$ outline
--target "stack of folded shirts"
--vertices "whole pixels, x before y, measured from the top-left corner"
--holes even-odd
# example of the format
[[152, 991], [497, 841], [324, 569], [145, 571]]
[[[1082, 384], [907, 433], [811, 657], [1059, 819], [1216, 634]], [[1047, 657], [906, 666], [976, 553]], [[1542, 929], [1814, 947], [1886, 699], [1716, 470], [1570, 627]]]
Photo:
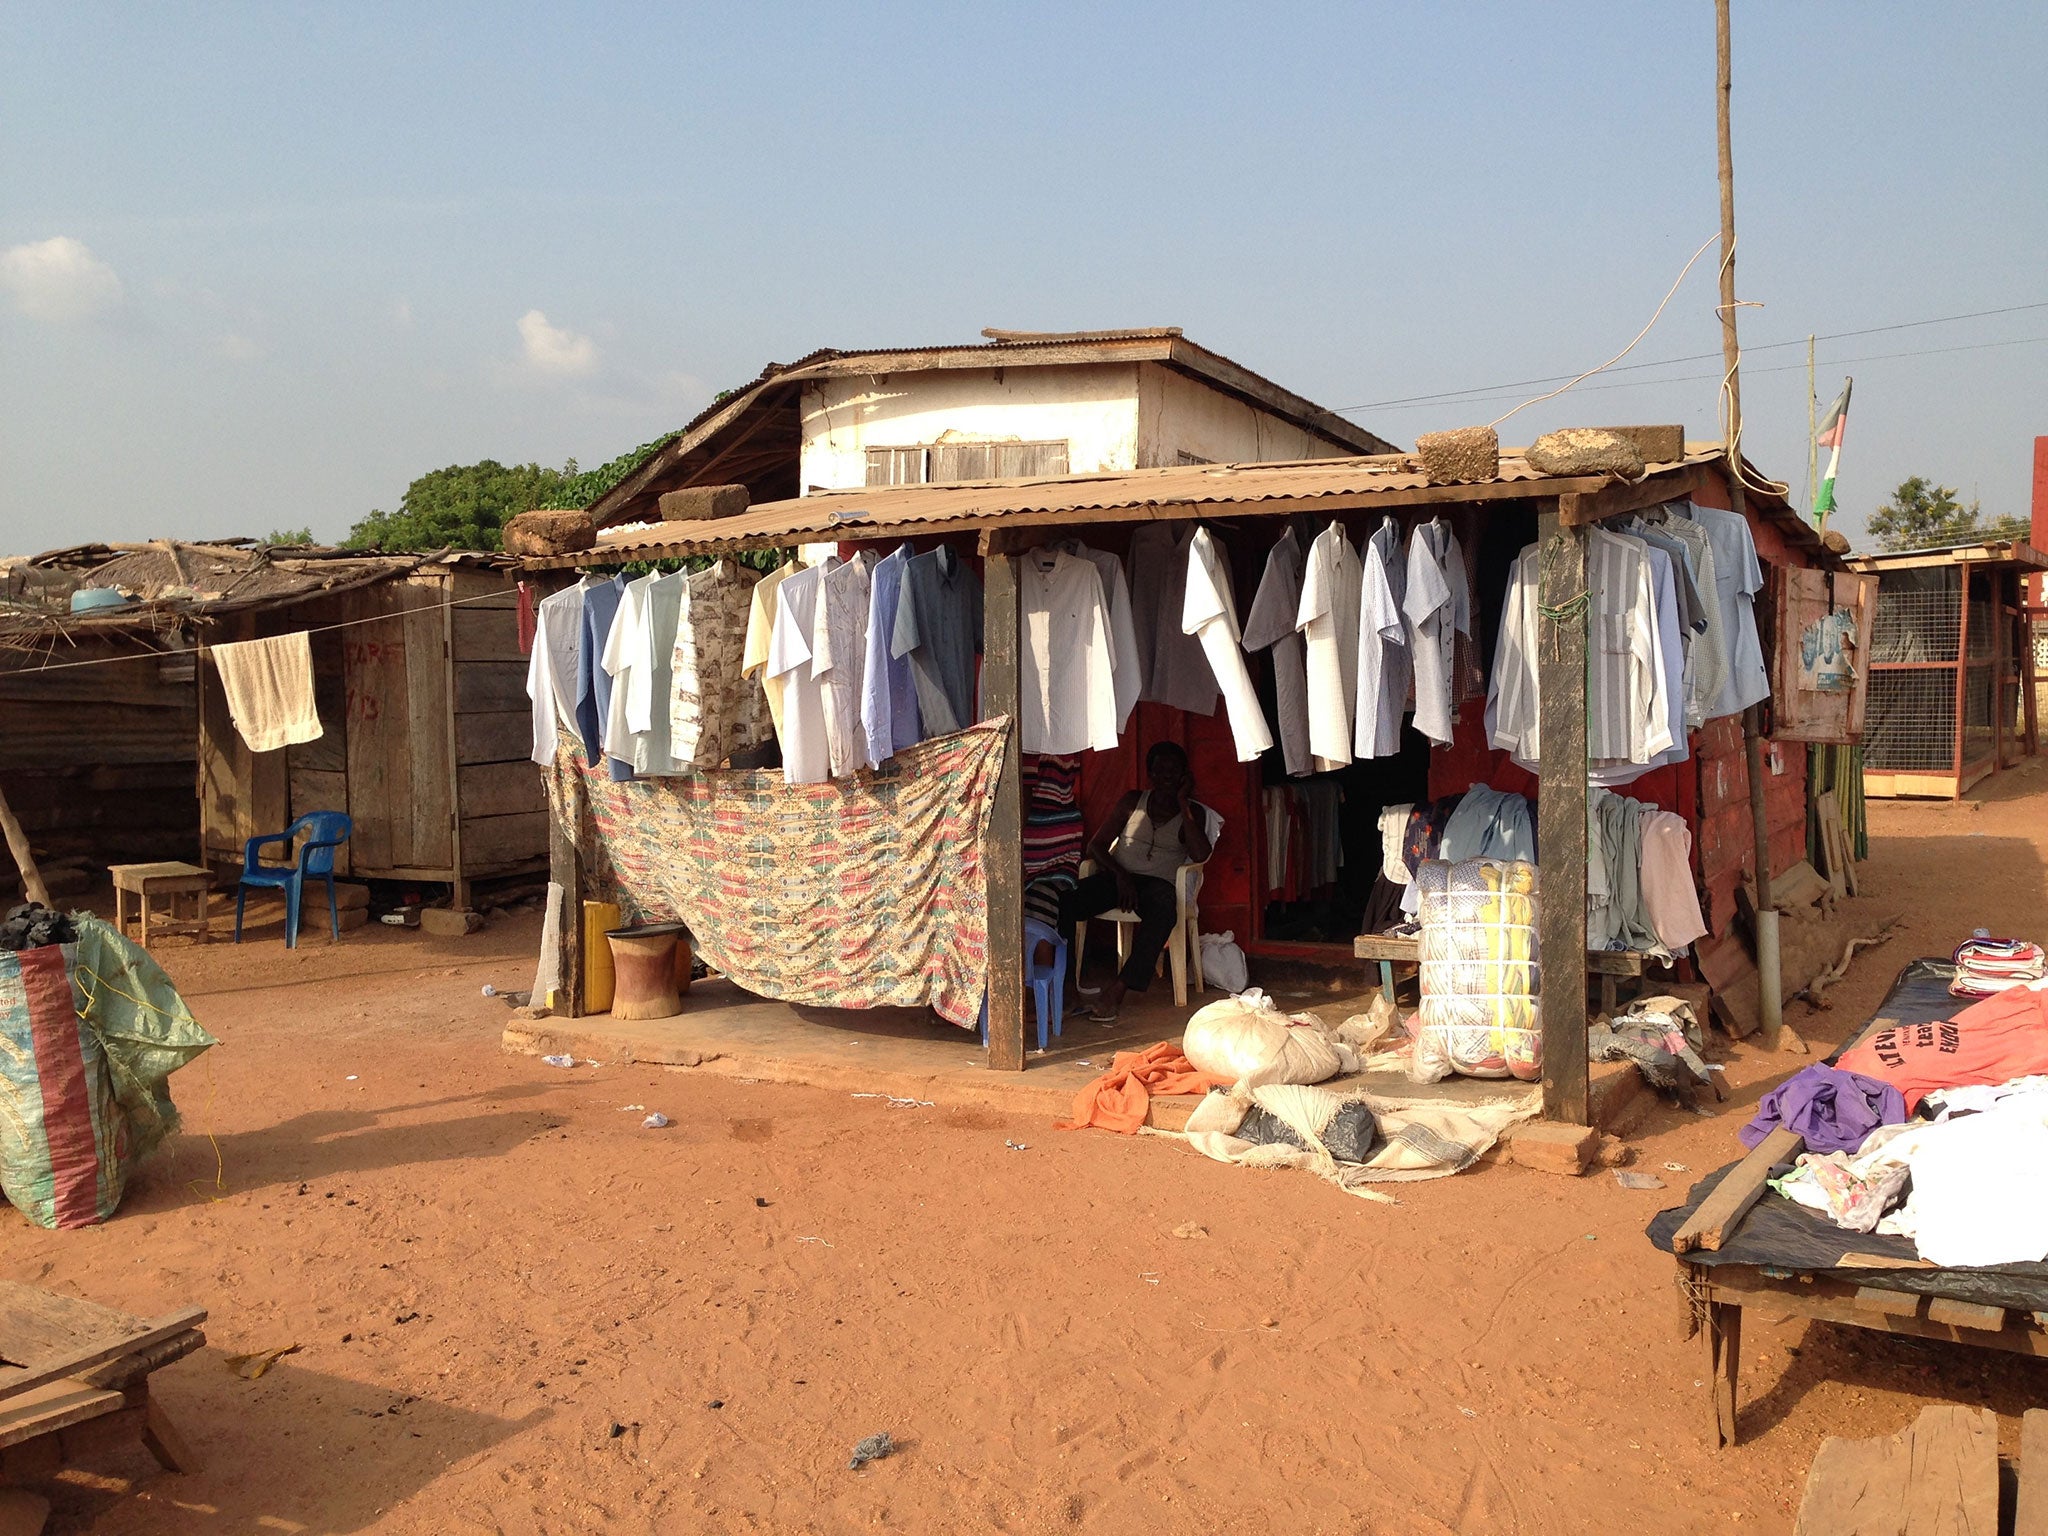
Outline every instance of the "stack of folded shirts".
[[1968, 940], [1956, 949], [1952, 958], [1958, 969], [1949, 989], [1952, 995], [1964, 997], [1983, 997], [2041, 980], [2048, 972], [2048, 955], [2039, 945], [2024, 940], [1981, 937]]

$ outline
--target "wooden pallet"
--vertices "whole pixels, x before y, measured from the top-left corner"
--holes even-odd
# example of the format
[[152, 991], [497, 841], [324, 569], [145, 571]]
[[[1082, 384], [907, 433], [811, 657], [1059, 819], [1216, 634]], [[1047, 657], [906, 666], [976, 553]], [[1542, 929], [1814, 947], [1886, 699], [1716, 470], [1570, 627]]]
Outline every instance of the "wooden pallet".
[[[1796, 1536], [1997, 1536], [2001, 1528], [1997, 1416], [1990, 1410], [1940, 1404], [1923, 1409], [1915, 1423], [1891, 1436], [1866, 1440], [1832, 1437], [1824, 1441], [1811, 1466], [1795, 1527]], [[2048, 1410], [2031, 1410], [2024, 1415], [2012, 1536], [2044, 1536], [2048, 1531]]]

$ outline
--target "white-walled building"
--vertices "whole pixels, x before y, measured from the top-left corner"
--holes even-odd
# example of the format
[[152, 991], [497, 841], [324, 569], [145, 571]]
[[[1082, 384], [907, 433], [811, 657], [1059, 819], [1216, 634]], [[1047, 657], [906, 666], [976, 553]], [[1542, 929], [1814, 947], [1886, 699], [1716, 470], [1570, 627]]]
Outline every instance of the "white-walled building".
[[817, 489], [1110, 472], [1193, 463], [1277, 462], [1397, 451], [1392, 444], [1184, 337], [1177, 328], [1067, 334], [989, 332], [986, 344], [862, 352], [820, 351], [792, 365], [771, 365], [754, 384], [707, 409], [592, 508], [600, 527], [656, 518], [660, 493], [693, 485], [746, 484], [756, 502], [786, 498]]

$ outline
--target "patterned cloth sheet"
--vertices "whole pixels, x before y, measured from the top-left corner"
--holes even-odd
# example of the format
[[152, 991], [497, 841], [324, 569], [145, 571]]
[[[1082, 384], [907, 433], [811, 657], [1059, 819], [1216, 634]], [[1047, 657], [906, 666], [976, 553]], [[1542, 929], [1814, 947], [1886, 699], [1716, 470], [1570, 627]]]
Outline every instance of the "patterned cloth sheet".
[[791, 1003], [848, 1008], [928, 1006], [951, 1024], [975, 1029], [986, 983], [987, 898], [983, 848], [1009, 726], [1001, 718], [904, 749], [882, 770], [818, 784], [786, 785], [779, 770], [720, 770], [619, 782], [591, 773], [575, 738], [563, 733], [548, 785], [556, 821], [573, 827], [593, 884], [614, 889], [630, 920], [682, 920], [706, 963], [757, 995]]

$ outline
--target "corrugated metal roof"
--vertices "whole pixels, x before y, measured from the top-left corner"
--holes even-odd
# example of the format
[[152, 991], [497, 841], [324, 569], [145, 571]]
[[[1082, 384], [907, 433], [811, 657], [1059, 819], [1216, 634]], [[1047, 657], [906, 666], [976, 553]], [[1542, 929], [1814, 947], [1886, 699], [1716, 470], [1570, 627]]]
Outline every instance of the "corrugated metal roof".
[[[674, 523], [601, 538], [595, 549], [531, 563], [541, 568], [609, 564], [884, 535], [935, 524], [1028, 526], [1050, 522], [1078, 523], [1200, 516], [1266, 515], [1278, 511], [1427, 502], [1485, 501], [1597, 491], [1612, 483], [1610, 476], [1551, 478], [1509, 450], [1492, 481], [1448, 487], [1430, 485], [1413, 456], [1401, 454], [1274, 463], [1174, 466], [1117, 473], [827, 491], [757, 506], [733, 517], [696, 523]], [[1648, 467], [1652, 476], [1720, 460], [1718, 444], [1688, 444], [1684, 460]]]
[[1975, 564], [2011, 564], [2030, 570], [2048, 570], [2048, 554], [2024, 540], [1976, 540], [1962, 543], [1909, 550], [1849, 556], [1846, 562], [1850, 568], [1859, 571], [1877, 571], [1968, 562]]

